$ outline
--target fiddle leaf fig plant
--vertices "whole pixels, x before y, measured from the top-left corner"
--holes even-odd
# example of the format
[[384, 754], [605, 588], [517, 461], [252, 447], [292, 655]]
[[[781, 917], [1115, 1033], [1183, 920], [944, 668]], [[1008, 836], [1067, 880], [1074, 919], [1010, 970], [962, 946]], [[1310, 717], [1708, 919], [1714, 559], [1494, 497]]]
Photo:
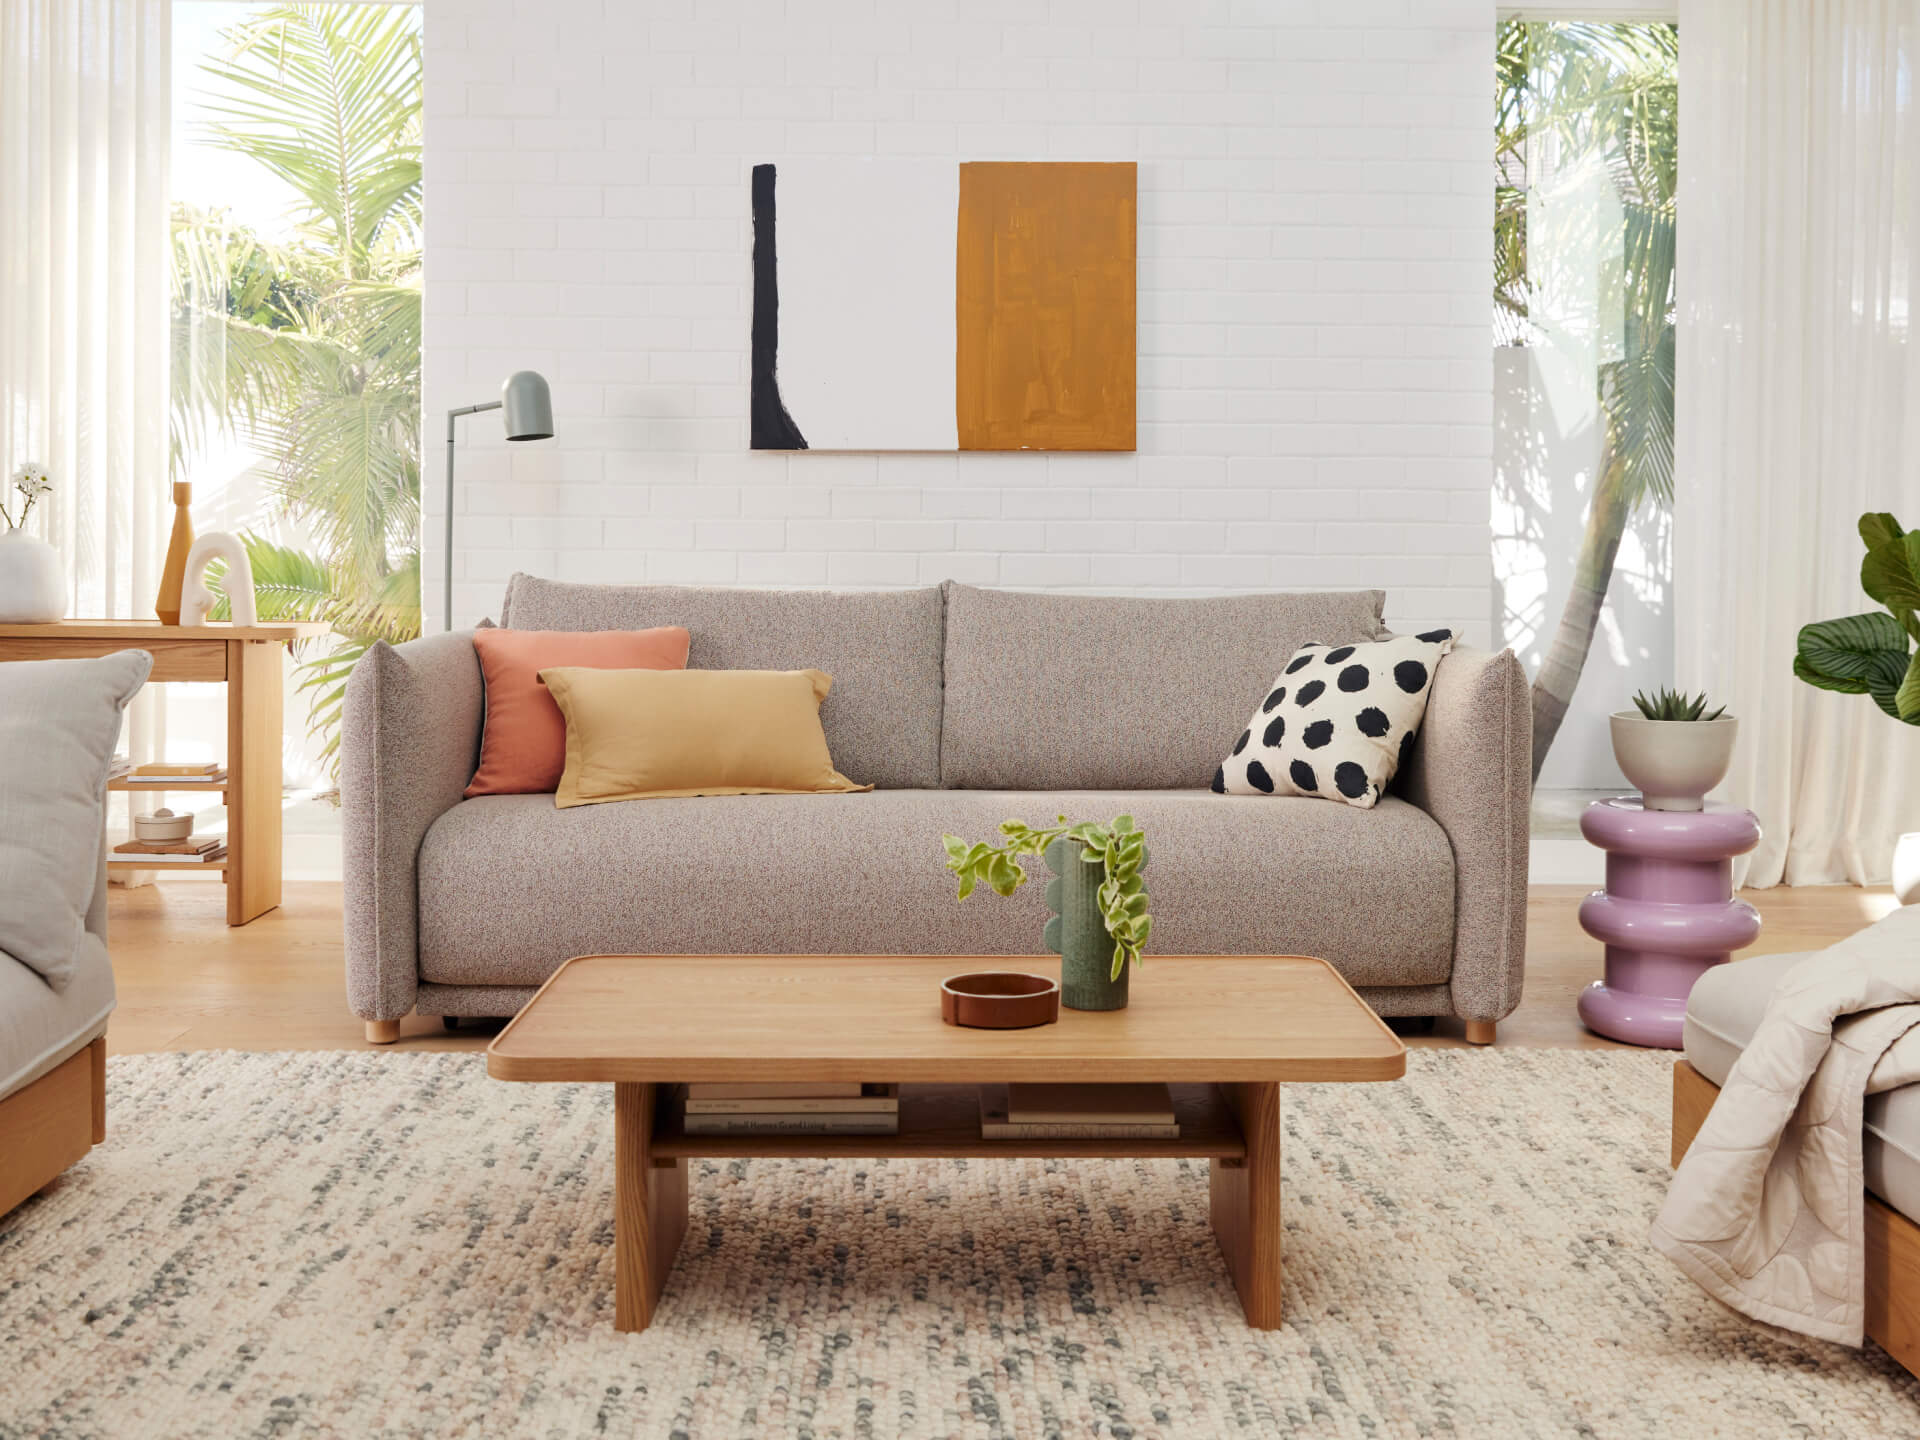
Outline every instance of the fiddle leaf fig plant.
[[1867, 551], [1861, 569], [1862, 589], [1885, 609], [1813, 623], [1800, 629], [1793, 673], [1806, 683], [1838, 693], [1869, 694], [1885, 713], [1908, 724], [1920, 725], [1920, 651], [1910, 648], [1920, 637], [1920, 531], [1904, 531], [1892, 514], [1871, 512], [1860, 517], [1859, 530]]
[[958, 899], [964, 900], [983, 882], [1001, 896], [1010, 896], [1029, 878], [1019, 859], [1024, 856], [1038, 858], [1058, 839], [1079, 843], [1081, 862], [1105, 867], [1098, 898], [1105, 929], [1114, 942], [1110, 978], [1117, 981], [1129, 963], [1139, 964], [1152, 927], [1147, 891], [1140, 873], [1146, 858], [1145, 837], [1130, 815], [1122, 814], [1109, 823], [1091, 822], [1069, 823], [1063, 814], [1052, 827], [1034, 828], [1019, 820], [1006, 820], [998, 827], [1005, 843], [967, 842], [951, 834], [943, 835], [947, 868], [959, 877]]

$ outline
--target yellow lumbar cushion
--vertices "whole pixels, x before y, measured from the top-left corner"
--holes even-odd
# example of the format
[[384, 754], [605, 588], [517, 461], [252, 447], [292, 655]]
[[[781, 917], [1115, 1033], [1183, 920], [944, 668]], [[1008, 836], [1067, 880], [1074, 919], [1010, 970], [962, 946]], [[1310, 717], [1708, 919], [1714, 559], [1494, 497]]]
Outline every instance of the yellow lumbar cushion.
[[566, 720], [566, 760], [555, 803], [560, 808], [637, 798], [859, 791], [873, 788], [856, 784], [835, 771], [817, 711], [832, 686], [832, 677], [815, 669], [794, 671], [603, 669], [559, 666], [538, 672]]

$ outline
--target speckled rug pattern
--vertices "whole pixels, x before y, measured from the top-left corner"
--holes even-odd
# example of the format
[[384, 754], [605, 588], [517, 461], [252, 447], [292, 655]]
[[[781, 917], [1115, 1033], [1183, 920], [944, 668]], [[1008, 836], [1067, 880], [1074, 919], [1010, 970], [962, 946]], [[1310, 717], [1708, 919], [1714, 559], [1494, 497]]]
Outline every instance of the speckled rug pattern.
[[934, 1161], [704, 1162], [695, 1177], [691, 1226], [656, 1325], [636, 1337], [612, 1329], [611, 1088], [498, 1083], [475, 1055], [205, 1053], [117, 1058], [110, 1063], [109, 1139], [57, 1186], [0, 1221], [0, 1437], [372, 1436], [889, 1437], [1619, 1437], [1920, 1436], [1920, 1385], [1873, 1346], [1860, 1353], [1765, 1331], [1709, 1300], [1645, 1243], [1665, 1187], [1669, 1055], [1498, 1050], [1414, 1053], [1398, 1084], [1288, 1087], [1284, 1100], [1285, 1329], [1249, 1332], [1207, 1225], [1206, 1166], [1187, 1162]]

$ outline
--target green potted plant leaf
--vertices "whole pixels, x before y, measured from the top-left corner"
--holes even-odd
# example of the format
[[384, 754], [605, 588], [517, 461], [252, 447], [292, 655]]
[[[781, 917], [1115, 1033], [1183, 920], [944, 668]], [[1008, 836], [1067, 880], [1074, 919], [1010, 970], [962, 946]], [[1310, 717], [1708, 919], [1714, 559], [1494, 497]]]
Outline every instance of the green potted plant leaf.
[[1050, 915], [1042, 942], [1062, 958], [1061, 999], [1068, 1008], [1111, 1011], [1127, 1005], [1130, 965], [1138, 964], [1152, 925], [1142, 872], [1148, 860], [1145, 838], [1129, 814], [1117, 816], [1111, 823], [1085, 822], [1070, 825], [1062, 814], [1055, 826], [1037, 829], [1015, 819], [999, 825], [1004, 843], [967, 842], [951, 834], [943, 836], [948, 868], [959, 877], [959, 899], [965, 900], [982, 881], [1002, 896], [1010, 895], [1028, 879], [1020, 857], [1043, 857], [1053, 876], [1046, 889]]
[[1646, 809], [1666, 811], [1701, 811], [1705, 795], [1724, 778], [1731, 760], [1738, 722], [1720, 707], [1709, 710], [1705, 694], [1691, 697], [1664, 689], [1652, 697], [1636, 692], [1633, 710], [1616, 711], [1609, 719], [1614, 755], [1624, 774], [1641, 792]]
[[[1866, 549], [1861, 568], [1861, 587], [1883, 610], [1811, 623], [1800, 629], [1793, 673], [1808, 684], [1837, 693], [1868, 694], [1885, 713], [1903, 723], [1920, 726], [1920, 649], [1912, 644], [1920, 638], [1920, 532], [1907, 532], [1890, 513], [1871, 512], [1861, 515], [1858, 528]], [[1899, 836], [1893, 860], [1894, 889], [1902, 905], [1920, 900], [1920, 831]]]

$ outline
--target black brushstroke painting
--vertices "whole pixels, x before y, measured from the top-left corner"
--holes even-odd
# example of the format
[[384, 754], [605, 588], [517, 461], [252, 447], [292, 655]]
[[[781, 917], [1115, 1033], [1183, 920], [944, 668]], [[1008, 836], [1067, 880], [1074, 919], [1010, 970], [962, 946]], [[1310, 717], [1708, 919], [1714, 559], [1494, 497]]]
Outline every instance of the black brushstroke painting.
[[778, 303], [775, 234], [775, 165], [761, 164], [753, 167], [751, 192], [754, 230], [751, 397], [751, 448], [759, 450], [797, 450], [809, 447], [780, 398], [777, 375], [778, 335]]

